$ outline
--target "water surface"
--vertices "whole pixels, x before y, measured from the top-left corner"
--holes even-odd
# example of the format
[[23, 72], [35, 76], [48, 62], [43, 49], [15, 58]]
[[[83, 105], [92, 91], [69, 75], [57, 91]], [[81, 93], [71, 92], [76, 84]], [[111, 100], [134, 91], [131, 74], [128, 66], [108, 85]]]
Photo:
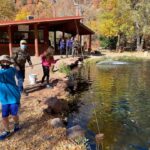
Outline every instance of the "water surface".
[[[81, 105], [80, 112], [74, 116], [74, 122], [82, 122], [84, 128], [86, 128], [96, 134], [100, 132], [104, 133], [105, 137], [102, 144], [103, 146], [103, 150], [148, 150], [150, 142], [150, 62], [141, 61], [143, 62], [131, 63], [130, 62], [123, 64], [115, 64], [110, 66], [108, 65], [100, 67], [95, 64], [88, 64], [83, 67], [80, 73], [81, 77], [90, 81], [91, 85], [88, 90], [80, 94], [80, 100], [84, 103]], [[95, 120], [98, 119], [98, 121]]]

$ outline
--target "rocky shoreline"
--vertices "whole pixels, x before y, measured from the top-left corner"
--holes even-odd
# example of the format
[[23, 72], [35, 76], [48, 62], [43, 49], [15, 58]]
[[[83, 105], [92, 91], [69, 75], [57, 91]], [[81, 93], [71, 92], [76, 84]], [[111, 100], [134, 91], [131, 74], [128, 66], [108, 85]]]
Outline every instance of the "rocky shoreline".
[[[0, 144], [1, 149], [6, 150], [4, 149], [13, 150], [26, 150], [30, 149], [35, 150], [58, 150], [56, 149], [62, 150], [59, 148], [65, 146], [69, 145], [71, 146], [70, 150], [72, 148], [80, 150], [80, 149], [84, 150], [84, 145], [74, 143], [71, 139], [75, 137], [83, 135], [83, 130], [78, 126], [67, 130], [65, 125], [67, 121], [66, 114], [70, 111], [69, 104], [69, 91], [68, 86], [75, 88], [74, 87], [76, 83], [74, 79], [70, 81], [68, 74], [62, 72], [56, 71], [55, 73], [51, 73], [51, 83], [53, 88], [49, 89], [44, 87], [46, 86], [41, 84], [39, 80], [35, 85], [29, 85], [26, 79], [25, 85], [26, 89], [29, 93], [29, 96], [23, 96], [21, 100], [20, 118], [21, 130], [2, 142]], [[67, 66], [71, 66], [71, 69], [78, 64], [79, 58], [69, 58], [67, 59], [61, 59], [55, 66], [55, 70], [59, 70], [62, 65]], [[38, 68], [33, 68], [38, 75], [38, 77], [40, 80], [42, 72]], [[32, 71], [31, 68], [28, 68], [26, 74], [27, 77]], [[3, 131], [2, 125], [0, 131]], [[11, 127], [13, 127], [13, 123]], [[65, 145], [62, 143], [66, 143]]]

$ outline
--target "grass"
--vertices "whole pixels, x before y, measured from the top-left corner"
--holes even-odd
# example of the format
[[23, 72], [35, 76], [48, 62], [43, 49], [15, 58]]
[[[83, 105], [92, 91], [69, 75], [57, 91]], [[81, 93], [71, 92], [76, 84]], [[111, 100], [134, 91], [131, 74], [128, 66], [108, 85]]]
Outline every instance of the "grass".
[[63, 141], [59, 142], [55, 148], [52, 150], [86, 150], [87, 149], [84, 143], [78, 143], [68, 140], [67, 141]]
[[59, 69], [60, 72], [66, 74], [68, 76], [71, 74], [71, 70], [69, 66], [68, 66], [63, 63], [62, 63]]

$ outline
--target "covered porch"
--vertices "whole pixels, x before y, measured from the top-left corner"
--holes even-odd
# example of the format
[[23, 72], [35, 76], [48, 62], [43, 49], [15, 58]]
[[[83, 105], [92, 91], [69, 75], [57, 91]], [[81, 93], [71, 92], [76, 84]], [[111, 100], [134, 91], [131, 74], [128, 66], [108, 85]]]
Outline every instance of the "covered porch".
[[62, 33], [62, 37], [66, 37], [65, 36], [66, 33], [71, 35], [72, 36], [79, 35], [79, 39], [81, 43], [82, 41], [82, 35], [87, 35], [89, 39], [88, 42], [88, 49], [91, 50], [91, 37], [94, 32], [86, 26], [79, 21], [84, 18], [77, 16], [72, 16], [70, 17], [49, 18], [47, 19], [39, 19], [20, 21], [0, 22], [0, 55], [3, 54], [7, 54], [12, 55], [13, 51], [13, 48], [18, 47], [19, 47], [19, 43], [22, 38], [26, 39], [28, 43], [28, 45], [29, 51], [32, 56], [39, 56], [42, 52], [48, 48], [49, 44], [49, 33], [53, 33], [53, 45], [55, 49], [55, 52], [57, 52], [57, 31], [61, 31]]

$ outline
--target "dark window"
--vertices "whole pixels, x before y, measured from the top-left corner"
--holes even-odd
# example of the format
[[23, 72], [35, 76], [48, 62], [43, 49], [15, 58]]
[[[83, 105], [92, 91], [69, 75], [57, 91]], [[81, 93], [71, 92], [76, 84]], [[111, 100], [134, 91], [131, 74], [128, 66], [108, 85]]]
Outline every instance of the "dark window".
[[38, 36], [39, 40], [39, 43], [44, 43], [44, 30], [39, 30], [39, 38]]
[[9, 43], [9, 39], [8, 34], [7, 32], [0, 32], [0, 43], [2, 44]]
[[15, 32], [13, 38], [14, 36], [13, 41], [14, 44], [19, 44], [20, 42], [20, 40], [24, 39], [28, 42], [26, 43], [33, 44], [34, 42], [34, 32], [32, 31], [27, 32], [21, 31], [17, 31], [19, 32]]

